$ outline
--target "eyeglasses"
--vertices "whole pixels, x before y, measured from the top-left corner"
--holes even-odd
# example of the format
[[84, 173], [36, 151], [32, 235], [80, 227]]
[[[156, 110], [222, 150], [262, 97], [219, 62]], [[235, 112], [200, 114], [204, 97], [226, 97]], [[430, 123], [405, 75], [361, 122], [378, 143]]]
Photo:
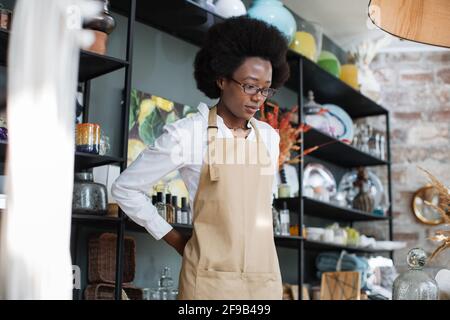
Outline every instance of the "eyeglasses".
[[255, 95], [259, 92], [261, 92], [261, 93], [264, 97], [269, 98], [273, 97], [276, 94], [277, 90], [272, 88], [260, 88], [257, 86], [249, 84], [242, 83], [232, 78], [229, 79], [240, 85], [245, 93], [251, 95]]

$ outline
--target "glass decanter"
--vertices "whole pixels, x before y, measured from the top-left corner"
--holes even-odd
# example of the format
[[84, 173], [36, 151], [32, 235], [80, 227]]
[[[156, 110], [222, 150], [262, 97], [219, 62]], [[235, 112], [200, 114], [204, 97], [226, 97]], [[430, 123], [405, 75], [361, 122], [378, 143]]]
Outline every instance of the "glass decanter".
[[160, 278], [159, 283], [159, 294], [160, 300], [176, 300], [178, 293], [178, 291], [173, 287], [174, 283], [174, 282], [171, 276], [171, 272], [169, 267], [165, 267]]
[[323, 109], [321, 105], [315, 102], [314, 98], [314, 94], [311, 90], [308, 93], [308, 102], [304, 106], [305, 122], [312, 127], [326, 134], [333, 136], [331, 126], [331, 121], [328, 112]]
[[436, 281], [423, 270], [426, 263], [427, 257], [423, 249], [419, 248], [413, 248], [408, 252], [407, 259], [409, 270], [396, 278], [393, 285], [393, 291], [392, 300], [438, 300], [439, 292]]

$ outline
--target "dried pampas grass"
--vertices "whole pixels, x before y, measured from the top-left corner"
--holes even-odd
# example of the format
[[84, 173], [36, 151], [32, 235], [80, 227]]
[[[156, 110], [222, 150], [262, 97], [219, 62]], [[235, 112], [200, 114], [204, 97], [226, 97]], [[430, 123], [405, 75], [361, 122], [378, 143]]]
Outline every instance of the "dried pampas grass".
[[[425, 201], [425, 203], [430, 206], [437, 210], [442, 217], [446, 226], [450, 226], [450, 190], [441, 183], [436, 177], [426, 170], [420, 167], [418, 168], [425, 172], [430, 180], [430, 182], [434, 188], [438, 191], [439, 195], [439, 202], [437, 206], [430, 203]], [[429, 239], [436, 241], [441, 243], [434, 251], [431, 256], [430, 259], [434, 258], [446, 249], [450, 248], [450, 230], [437, 230], [434, 236]]]

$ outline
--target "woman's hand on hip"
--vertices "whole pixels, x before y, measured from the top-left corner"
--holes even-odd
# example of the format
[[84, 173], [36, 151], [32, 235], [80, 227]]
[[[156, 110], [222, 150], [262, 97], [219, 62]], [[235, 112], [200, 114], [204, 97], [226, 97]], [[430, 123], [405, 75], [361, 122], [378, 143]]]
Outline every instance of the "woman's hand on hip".
[[178, 231], [174, 229], [173, 229], [162, 238], [170, 245], [182, 256], [183, 256], [184, 249], [189, 238], [184, 235]]

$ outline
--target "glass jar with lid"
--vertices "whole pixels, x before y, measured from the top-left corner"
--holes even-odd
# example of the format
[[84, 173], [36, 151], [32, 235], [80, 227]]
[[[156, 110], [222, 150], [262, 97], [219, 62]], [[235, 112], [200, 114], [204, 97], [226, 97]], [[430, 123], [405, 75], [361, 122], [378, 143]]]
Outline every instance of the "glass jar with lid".
[[106, 215], [107, 211], [107, 205], [108, 201], [107, 196], [107, 189], [105, 185], [94, 182], [92, 169], [87, 170], [75, 173], [72, 200], [72, 212], [79, 214]]
[[423, 270], [426, 263], [427, 257], [423, 249], [419, 248], [412, 248], [407, 255], [407, 262], [410, 269], [396, 278], [393, 285], [393, 291], [392, 300], [438, 300], [439, 292], [437, 284], [435, 280]]
[[165, 267], [163, 271], [162, 272], [159, 282], [159, 296], [160, 300], [176, 300], [178, 295], [178, 290], [173, 286], [174, 284], [173, 278], [171, 276], [171, 272], [169, 267]]
[[95, 42], [86, 50], [99, 54], [105, 54], [109, 36], [116, 27], [116, 22], [114, 17], [110, 13], [109, 9], [110, 5], [109, 0], [96, 0], [103, 9], [100, 13], [90, 19], [84, 24], [84, 28], [87, 29], [93, 30], [95, 37]]
[[311, 90], [308, 93], [308, 101], [303, 107], [305, 118], [305, 123], [314, 128], [328, 135], [332, 135], [330, 115], [328, 113], [321, 105], [315, 102], [314, 98], [314, 94]]

